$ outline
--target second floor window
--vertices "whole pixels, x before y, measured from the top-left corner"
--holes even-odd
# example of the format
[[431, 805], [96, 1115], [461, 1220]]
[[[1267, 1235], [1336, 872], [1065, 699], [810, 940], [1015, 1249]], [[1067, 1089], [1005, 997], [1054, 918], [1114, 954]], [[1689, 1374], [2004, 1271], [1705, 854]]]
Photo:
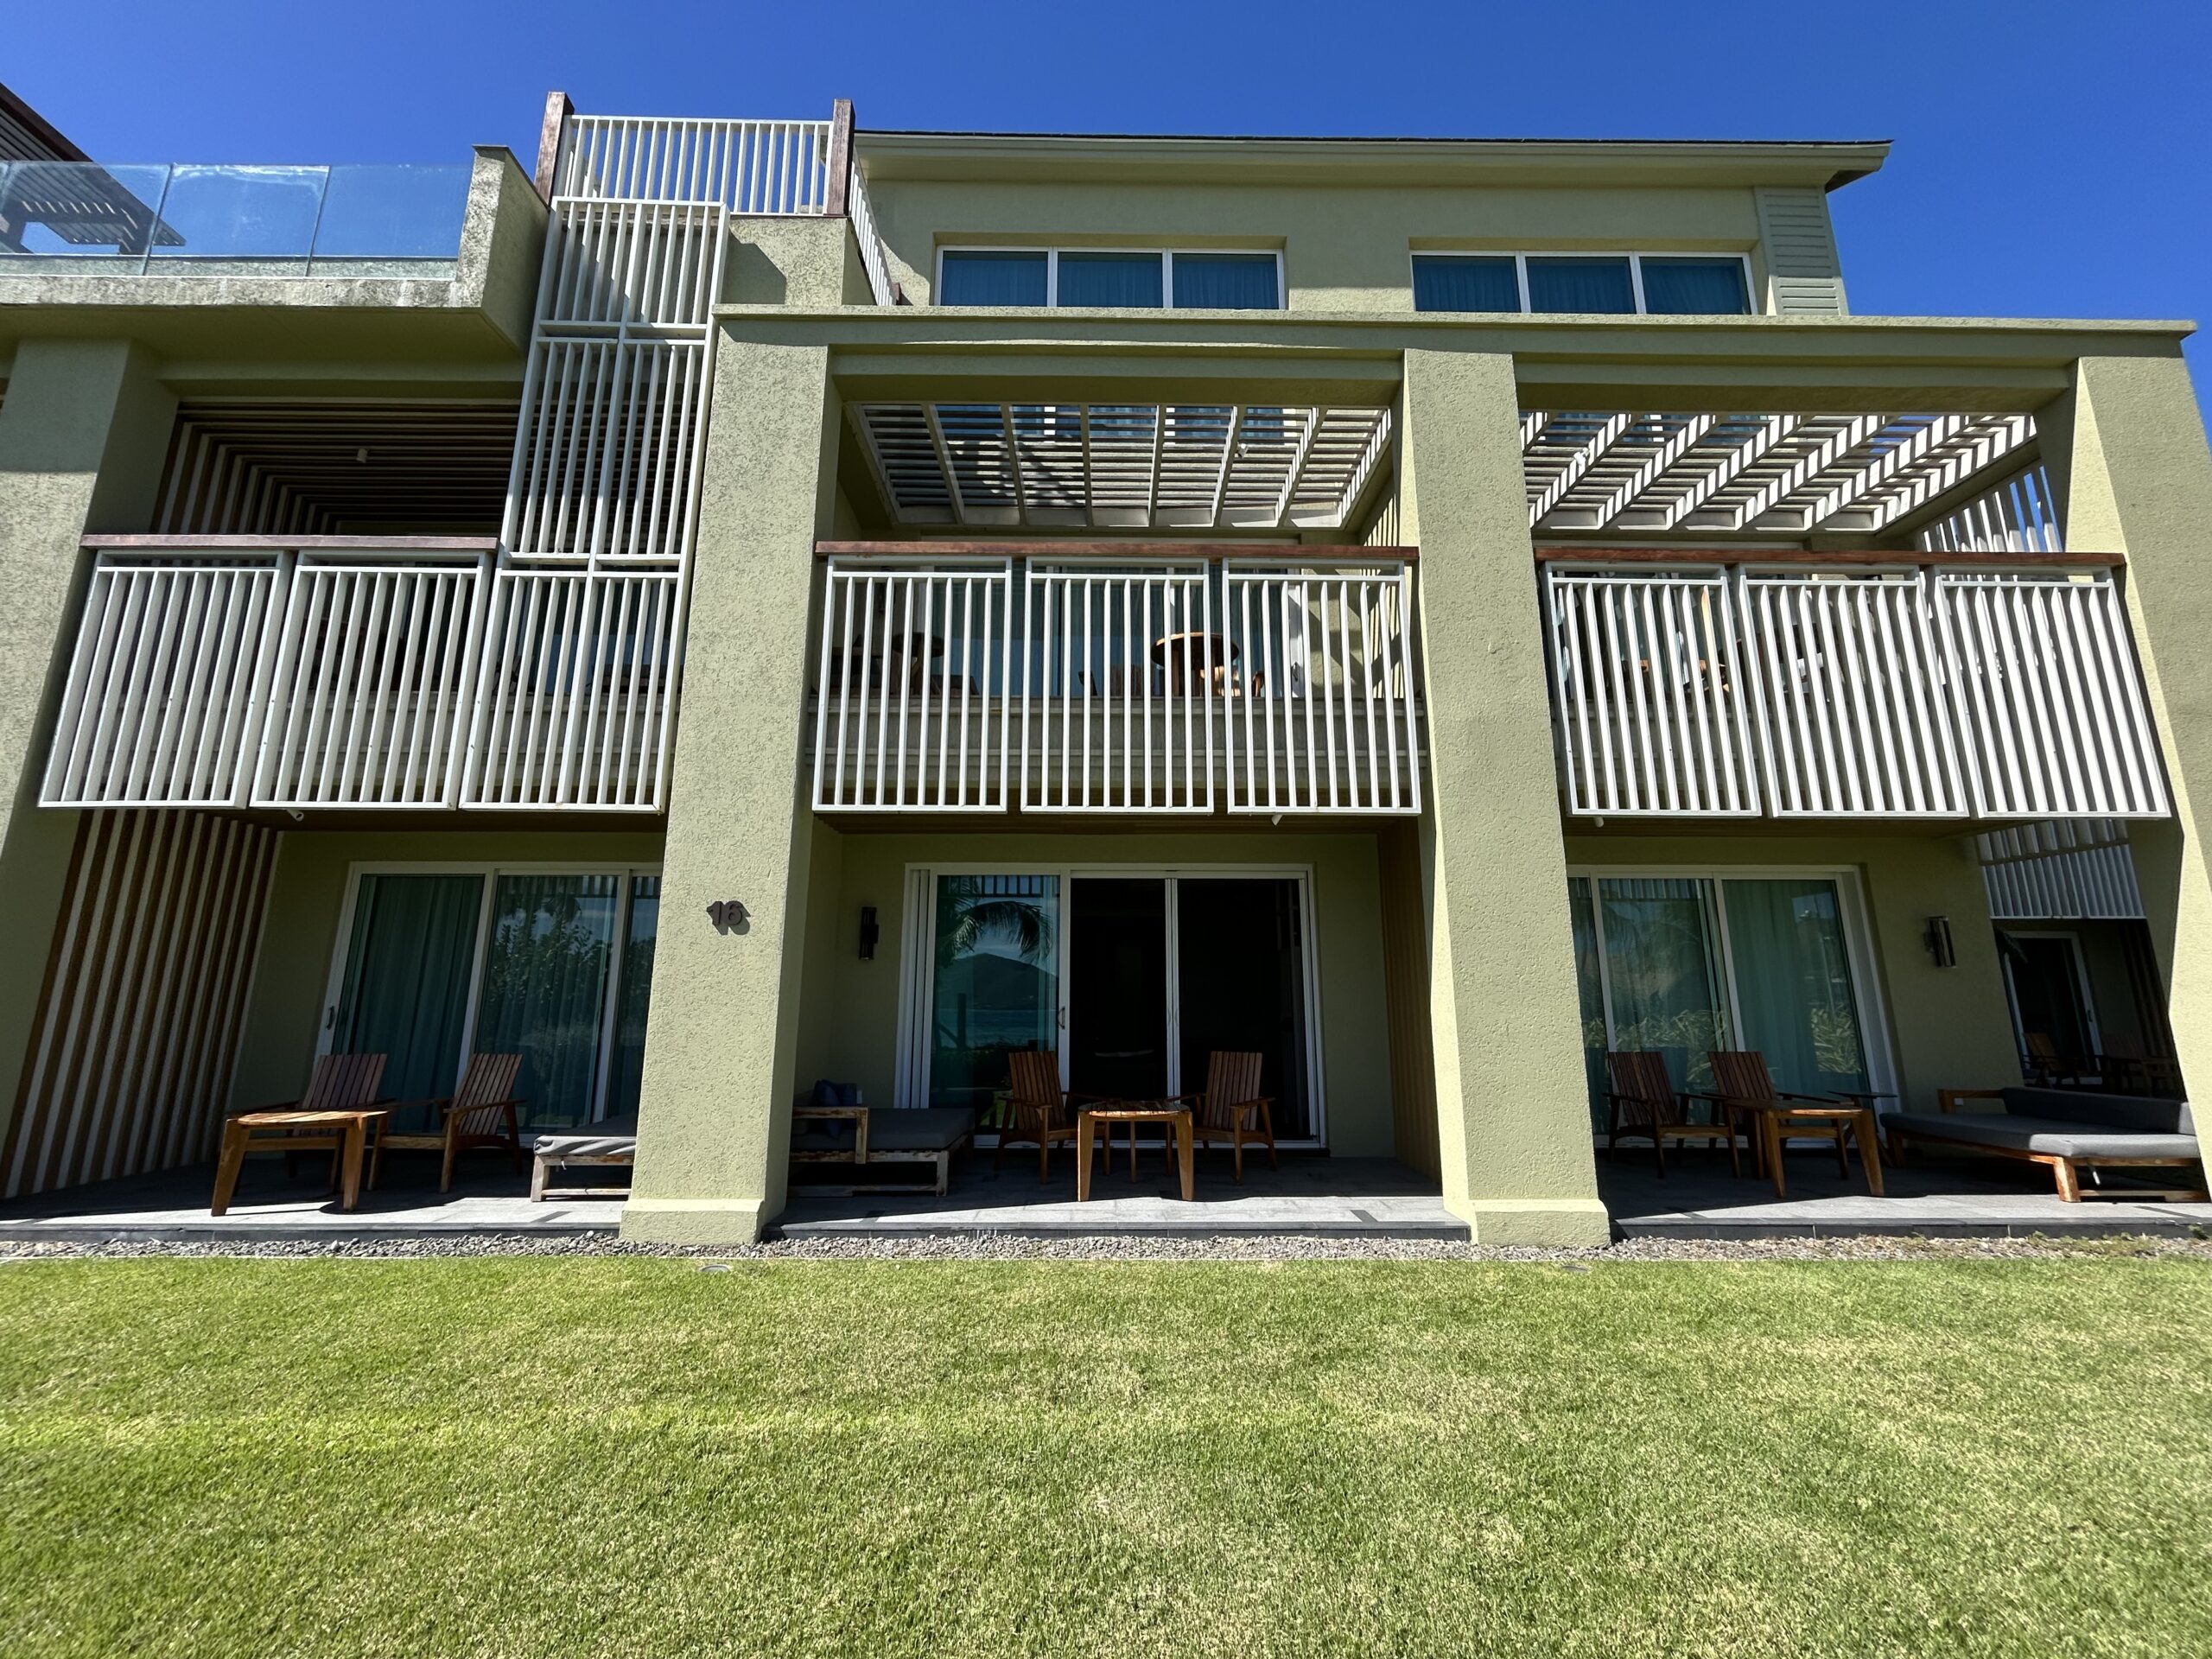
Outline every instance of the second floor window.
[[945, 249], [940, 252], [936, 303], [950, 306], [1277, 309], [1282, 306], [1281, 258], [1274, 251], [1204, 251], [1096, 250]]
[[1414, 303], [1416, 311], [1606, 315], [1745, 315], [1751, 311], [1747, 263], [1742, 256], [1476, 254], [1416, 254], [1412, 257]]

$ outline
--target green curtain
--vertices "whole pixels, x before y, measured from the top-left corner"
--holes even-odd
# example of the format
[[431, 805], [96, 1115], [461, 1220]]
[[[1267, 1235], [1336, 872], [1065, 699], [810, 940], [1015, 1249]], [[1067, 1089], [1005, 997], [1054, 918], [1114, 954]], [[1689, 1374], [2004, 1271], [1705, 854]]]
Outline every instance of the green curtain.
[[1815, 1094], [1868, 1088], [1859, 1020], [1834, 881], [1821, 879], [1764, 879], [1721, 883], [1746, 1046], [1762, 1051], [1778, 1089]]
[[628, 1116], [637, 1112], [658, 923], [661, 877], [643, 874], [632, 880], [628, 927], [620, 969], [614, 1051], [610, 1069], [606, 1117]]
[[484, 878], [479, 875], [364, 874], [357, 895], [340, 1002], [334, 1021], [332, 1052], [385, 1052], [384, 1093], [395, 1100], [417, 1100], [449, 1095], [460, 1073], [461, 1045]]
[[1606, 974], [1611, 994], [1615, 1048], [1662, 1052], [1676, 1086], [1703, 1091], [1712, 1087], [1709, 1051], [1730, 1046], [1729, 1025], [1720, 976], [1711, 880], [1689, 878], [1606, 878], [1597, 884]]
[[1601, 1131], [1607, 1122], [1607, 1108], [1604, 1095], [1607, 1085], [1606, 1058], [1608, 1043], [1601, 973], [1590, 880], [1578, 876], [1569, 880], [1571, 930], [1577, 970], [1579, 1001], [1586, 1084], [1593, 1128]]
[[521, 1052], [524, 1061], [516, 1088], [525, 1127], [575, 1126], [590, 1119], [604, 1035], [604, 1015], [621, 878], [614, 874], [531, 874], [500, 875], [497, 883], [474, 1040], [477, 1052]]

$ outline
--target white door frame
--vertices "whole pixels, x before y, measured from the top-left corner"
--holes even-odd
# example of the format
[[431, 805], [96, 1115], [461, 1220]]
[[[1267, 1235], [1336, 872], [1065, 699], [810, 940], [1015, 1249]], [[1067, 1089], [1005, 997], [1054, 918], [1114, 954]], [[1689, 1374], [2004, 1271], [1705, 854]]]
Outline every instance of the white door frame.
[[1301, 914], [1300, 962], [1306, 1016], [1306, 1056], [1312, 1135], [1279, 1141], [1285, 1147], [1322, 1149], [1327, 1143], [1318, 943], [1319, 919], [1314, 903], [1313, 867], [1310, 863], [1049, 862], [1006, 861], [912, 861], [906, 864], [906, 935], [901, 953], [895, 1105], [904, 1107], [926, 1104], [931, 1052], [927, 1014], [934, 988], [935, 879], [940, 875], [1040, 875], [1058, 878], [1055, 925], [1055, 1014], [1061, 1085], [1068, 1084], [1070, 1024], [1067, 912], [1072, 880], [1084, 878], [1159, 879], [1166, 882], [1166, 982], [1167, 989], [1167, 1077], [1170, 1094], [1183, 1092], [1179, 995], [1179, 880], [1241, 879], [1294, 880], [1299, 886]]

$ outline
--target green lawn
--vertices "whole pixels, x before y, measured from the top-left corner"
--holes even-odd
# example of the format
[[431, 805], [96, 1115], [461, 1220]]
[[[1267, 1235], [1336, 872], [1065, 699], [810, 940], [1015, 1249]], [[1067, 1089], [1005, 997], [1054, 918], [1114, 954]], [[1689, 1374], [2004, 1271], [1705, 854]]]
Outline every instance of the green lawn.
[[0, 1654], [44, 1655], [1106, 1654], [1913, 1655], [2212, 1654], [2212, 1262], [2172, 1259], [1554, 1266], [744, 1262], [717, 1274], [681, 1259], [606, 1257], [411, 1261], [80, 1261], [0, 1265]]

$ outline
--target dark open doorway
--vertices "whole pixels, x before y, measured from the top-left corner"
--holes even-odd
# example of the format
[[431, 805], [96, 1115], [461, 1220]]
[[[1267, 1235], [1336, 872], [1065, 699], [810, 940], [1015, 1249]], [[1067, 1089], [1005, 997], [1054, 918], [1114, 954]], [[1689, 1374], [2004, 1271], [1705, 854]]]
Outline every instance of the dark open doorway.
[[1168, 1092], [1167, 904], [1166, 881], [1160, 878], [1077, 877], [1070, 883], [1069, 948], [1069, 1087], [1080, 1093], [1134, 1100], [1160, 1098]]
[[1273, 1099], [1272, 1118], [1277, 1137], [1296, 1141], [1317, 1135], [1311, 1109], [1301, 884], [1294, 878], [1181, 878], [1177, 884], [1181, 1085], [1188, 1091], [1204, 1088], [1211, 1051], [1255, 1051], [1262, 1055], [1262, 1092]]

